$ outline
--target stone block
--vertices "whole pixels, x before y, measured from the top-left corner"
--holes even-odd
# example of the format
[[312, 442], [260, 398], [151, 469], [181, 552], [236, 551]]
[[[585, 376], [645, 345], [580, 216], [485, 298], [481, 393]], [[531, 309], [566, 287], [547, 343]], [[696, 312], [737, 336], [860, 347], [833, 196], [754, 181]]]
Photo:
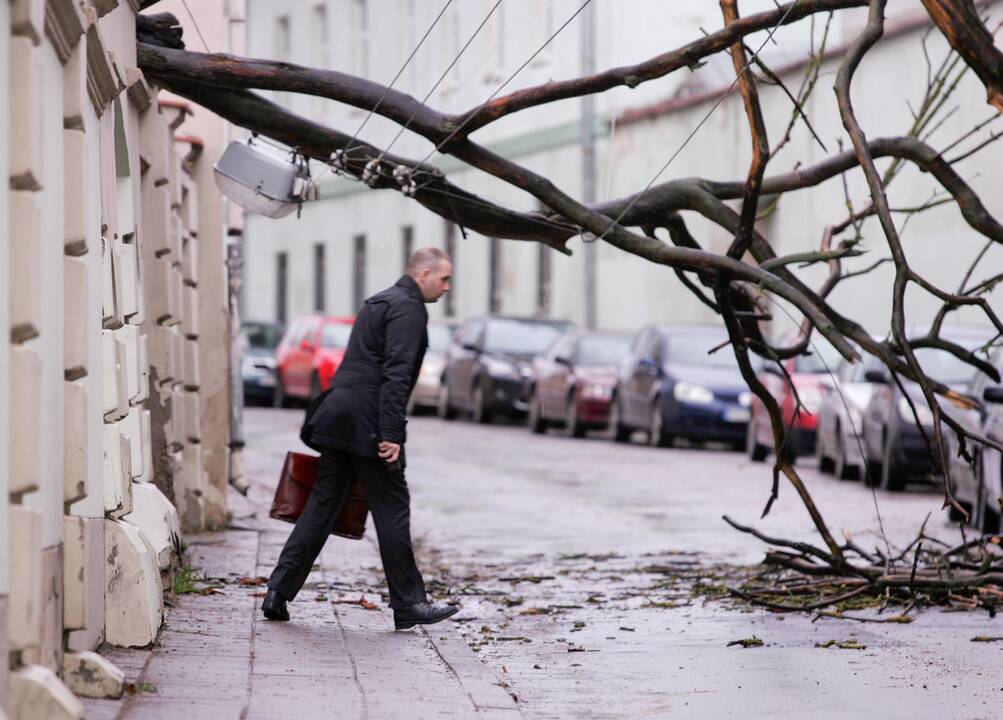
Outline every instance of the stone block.
[[[31, 661], [58, 672], [61, 668], [63, 651], [63, 544], [59, 544], [44, 548], [41, 554], [41, 571], [42, 579], [41, 598], [42, 602], [40, 622], [41, 628], [41, 640], [37, 659]], [[23, 660], [27, 657], [22, 653]]]
[[51, 669], [41, 666], [33, 665], [11, 673], [9, 679], [9, 720], [34, 720], [43, 718], [47, 720], [84, 720], [84, 707], [77, 697], [68, 689]]
[[171, 340], [174, 346], [174, 356], [176, 364], [175, 370], [176, 372], [176, 379], [183, 382], [184, 374], [184, 364], [185, 360], [184, 347], [185, 338], [181, 333], [175, 329], [171, 336]]
[[10, 664], [10, 653], [8, 649], [8, 639], [9, 617], [8, 596], [0, 593], [0, 720], [7, 720], [3, 710], [7, 707], [7, 682]]
[[145, 310], [148, 319], [159, 324], [169, 324], [179, 319], [176, 308], [177, 304], [173, 296], [175, 291], [174, 270], [171, 260], [165, 256], [147, 261], [144, 276], [144, 286]]
[[150, 375], [160, 387], [175, 382], [178, 376], [177, 370], [178, 364], [175, 352], [174, 329], [169, 327], [148, 323], [146, 327], [146, 341]]
[[200, 444], [186, 444], [182, 450], [183, 457], [180, 470], [175, 477], [175, 502], [180, 519], [183, 532], [197, 532], [205, 529], [206, 516], [202, 485], [202, 448]]
[[105, 548], [106, 568], [105, 601], [106, 641], [112, 645], [132, 647], [146, 646], [154, 642], [163, 618], [163, 605], [161, 577], [155, 554], [137, 527], [121, 520], [107, 520], [105, 524]]
[[169, 158], [173, 155], [172, 148], [172, 135], [169, 131], [164, 118], [156, 103], [149, 110], [141, 115], [139, 126], [140, 138], [140, 150], [143, 169], [143, 183], [149, 182], [150, 186], [163, 187], [168, 182], [167, 167]]
[[138, 352], [139, 392], [133, 399], [134, 404], [140, 404], [146, 401], [149, 396], [149, 357], [147, 336], [145, 334], [138, 336]]
[[130, 476], [133, 481], [142, 476], [144, 458], [142, 428], [142, 409], [134, 406], [130, 408], [129, 412], [125, 418], [119, 423], [120, 431], [129, 441], [130, 455]]
[[88, 487], [87, 476], [89, 464], [88, 458], [89, 444], [88, 440], [90, 416], [88, 401], [88, 389], [84, 384], [77, 382], [64, 382], [64, 446], [63, 461], [64, 503], [74, 503], [86, 496]]
[[94, 652], [85, 651], [68, 653], [64, 656], [62, 676], [67, 687], [79, 697], [120, 699], [124, 691], [125, 679], [124, 672], [104, 657]]
[[42, 376], [42, 361], [34, 348], [26, 346], [12, 346], [10, 350], [10, 386], [9, 417], [17, 421], [10, 423], [9, 493], [13, 498], [38, 489], [40, 483], [40, 464], [38, 460], [42, 452], [41, 380]]
[[126, 388], [126, 395], [128, 402], [132, 403], [137, 399], [140, 389], [141, 379], [139, 349], [139, 329], [136, 325], [127, 324], [115, 331], [116, 340], [123, 346], [125, 362], [124, 369]]
[[[124, 441], [117, 423], [111, 423], [104, 426], [103, 448], [104, 452], [103, 464], [104, 482], [105, 511], [109, 516], [118, 517], [129, 513], [132, 509], [130, 456], [132, 451], [127, 446], [128, 440]], [[123, 456], [123, 443], [127, 452]]]
[[122, 290], [120, 294], [120, 306], [123, 319], [128, 321], [134, 318], [139, 309], [138, 295], [139, 295], [137, 246], [134, 241], [122, 243], [118, 246], [119, 252], [118, 256], [121, 263], [121, 274]]
[[37, 190], [44, 186], [43, 123], [44, 101], [47, 96], [44, 90], [44, 74], [40, 47], [36, 48], [31, 38], [22, 36], [10, 38], [10, 68], [16, 68], [18, 72], [11, 72], [8, 94], [4, 106], [11, 109], [9, 126], [10, 134], [9, 155], [10, 188], [20, 190]]
[[40, 332], [42, 308], [42, 263], [43, 225], [42, 193], [11, 191], [9, 195], [9, 261], [10, 265], [9, 282], [10, 325], [12, 342], [18, 343], [26, 341], [37, 336]]
[[79, 257], [63, 256], [64, 272], [64, 354], [63, 365], [67, 378], [73, 380], [84, 377], [88, 371], [90, 325], [88, 321], [89, 297], [88, 268], [84, 259]]
[[198, 242], [192, 235], [186, 235], [183, 241], [182, 248], [182, 271], [185, 282], [190, 285], [197, 285], [198, 281]]
[[171, 214], [168, 190], [163, 186], [156, 186], [144, 176], [141, 186], [142, 223], [139, 231], [145, 262], [155, 257], [160, 257], [169, 252], [170, 247], [168, 236], [171, 231]]
[[10, 17], [11, 22], [10, 31], [12, 35], [28, 38], [33, 45], [38, 45], [43, 39], [45, 32], [44, 22], [45, 24], [46, 0], [11, 0]]
[[116, 304], [116, 298], [114, 290], [114, 284], [116, 277], [113, 259], [113, 251], [111, 243], [108, 239], [103, 237], [102, 242], [102, 322], [104, 328], [114, 328], [121, 324]]
[[193, 237], [197, 237], [198, 233], [198, 213], [199, 209], [198, 202], [198, 192], [191, 179], [186, 175], [186, 181], [183, 189], [181, 211], [185, 228]]
[[125, 345], [117, 339], [115, 331], [102, 330], [102, 363], [104, 396], [103, 411], [106, 421], [114, 421], [122, 418], [127, 414], [129, 406], [128, 383], [128, 364], [127, 351]]
[[64, 550], [63, 583], [64, 588], [63, 625], [65, 630], [72, 631], [85, 629], [103, 631], [104, 615], [104, 518], [83, 518], [72, 516], [64, 516]]
[[183, 289], [183, 322], [182, 326], [184, 334], [190, 338], [197, 338], [199, 334], [199, 298], [197, 288], [193, 287], [189, 285], [185, 285]]
[[144, 483], [153, 480], [152, 459], [152, 430], [151, 411], [143, 409], [141, 413], [140, 422], [142, 445], [142, 460], [141, 471], [138, 477], [134, 478], [136, 482]]
[[172, 209], [170, 216], [170, 228], [168, 236], [168, 244], [172, 257], [175, 261], [180, 262], [182, 258], [182, 252], [183, 228], [180, 216]]
[[180, 400], [180, 409], [183, 420], [184, 435], [179, 438], [182, 442], [197, 443], [201, 440], [200, 424], [200, 398], [197, 392], [188, 391], [180, 392], [175, 395], [176, 400]]
[[11, 553], [9, 559], [9, 646], [11, 650], [39, 650], [41, 643], [42, 591], [43, 587], [42, 564], [42, 514], [18, 505], [10, 505], [9, 512], [8, 545], [19, 550]]
[[180, 559], [180, 526], [177, 511], [163, 493], [153, 484], [134, 484], [134, 511], [122, 519], [140, 528], [145, 538], [155, 552], [159, 568], [163, 571], [168, 570]]
[[[170, 194], [171, 207], [176, 212], [181, 208], [181, 177], [182, 173], [180, 156], [176, 151], [172, 144], [167, 160], [168, 187]], [[178, 219], [178, 230], [181, 230], [180, 217], [176, 215]]]
[[78, 256], [86, 254], [89, 249], [87, 244], [88, 232], [88, 201], [87, 196], [88, 178], [86, 137], [81, 129], [63, 129], [64, 179], [64, 248], [67, 255]]
[[87, 94], [87, 71], [86, 42], [81, 42], [73, 50], [63, 68], [63, 105], [64, 127], [70, 129], [83, 129], [84, 106], [90, 101]]
[[200, 383], [199, 354], [198, 341], [191, 339], [185, 339], [184, 343], [185, 347], [185, 369], [184, 382], [186, 389], [194, 391], [198, 390]]

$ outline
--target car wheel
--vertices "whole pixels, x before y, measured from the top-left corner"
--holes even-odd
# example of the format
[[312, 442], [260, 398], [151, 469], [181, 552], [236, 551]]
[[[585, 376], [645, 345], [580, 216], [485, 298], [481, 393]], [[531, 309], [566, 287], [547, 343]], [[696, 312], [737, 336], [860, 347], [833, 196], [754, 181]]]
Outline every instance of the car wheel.
[[892, 446], [891, 442], [886, 438], [884, 444], [882, 461], [880, 467], [880, 484], [881, 488], [892, 492], [901, 491], [905, 484], [903, 475], [894, 460]]
[[530, 430], [536, 434], [543, 434], [549, 425], [543, 415], [542, 405], [534, 389], [530, 397], [528, 420], [528, 425]]
[[835, 456], [833, 459], [833, 473], [836, 478], [842, 480], [856, 479], [859, 474], [859, 467], [847, 464], [846, 455], [846, 441], [841, 428], [837, 425], [836, 432], [836, 443]]
[[474, 388], [473, 397], [473, 422], [480, 424], [490, 424], [492, 420], [492, 414], [486, 403], [487, 403], [482, 386], [479, 382]]
[[756, 435], [755, 423], [751, 420], [748, 425], [746, 445], [746, 451], [751, 461], [756, 462], [764, 462], [769, 452], [768, 447], [758, 442]]
[[609, 426], [610, 425], [613, 441], [621, 443], [625, 443], [629, 441], [631, 436], [631, 429], [622, 423], [622, 411], [619, 401], [615, 395], [611, 398]]
[[951, 522], [965, 522], [968, 520], [972, 520], [972, 511], [968, 504], [961, 501], [957, 501], [960, 506], [968, 513], [967, 517], [957, 508], [953, 504], [948, 506], [948, 517]]
[[651, 407], [649, 419], [649, 443], [655, 447], [669, 447], [672, 443], [672, 436], [665, 432], [664, 424], [664, 420], [660, 398], [656, 398]]
[[833, 458], [827, 455], [825, 445], [822, 439], [821, 431], [816, 442], [816, 455], [819, 471], [826, 474], [833, 473], [835, 465]]
[[286, 408], [290, 407], [290, 401], [286, 394], [281, 372], [276, 371], [276, 383], [273, 394], [273, 406], [276, 408]]
[[567, 436], [575, 438], [583, 438], [585, 435], [585, 429], [578, 418], [578, 413], [577, 402], [573, 394], [569, 397], [565, 413], [565, 429]]
[[995, 512], [988, 502], [983, 501], [982, 506], [982, 510], [980, 520], [980, 526], [981, 530], [984, 535], [995, 535], [1000, 533], [1001, 525], [1001, 518], [999, 514]]
[[445, 420], [453, 420], [456, 416], [456, 410], [451, 403], [451, 394], [449, 390], [449, 386], [444, 376], [440, 389], [438, 400], [437, 411], [438, 417]]

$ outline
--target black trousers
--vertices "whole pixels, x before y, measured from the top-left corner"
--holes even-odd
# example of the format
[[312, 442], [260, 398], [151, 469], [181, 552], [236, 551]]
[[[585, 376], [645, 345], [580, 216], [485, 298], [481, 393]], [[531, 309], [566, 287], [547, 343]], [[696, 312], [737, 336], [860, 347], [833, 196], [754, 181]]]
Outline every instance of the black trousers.
[[389, 466], [378, 458], [367, 458], [332, 449], [322, 451], [318, 480], [300, 517], [285, 544], [268, 583], [269, 588], [277, 591], [288, 600], [294, 599], [306, 580], [335, 523], [336, 516], [356, 477], [360, 478], [374, 523], [392, 608], [402, 608], [427, 600], [424, 582], [415, 562], [410, 532], [409, 493], [400, 464]]

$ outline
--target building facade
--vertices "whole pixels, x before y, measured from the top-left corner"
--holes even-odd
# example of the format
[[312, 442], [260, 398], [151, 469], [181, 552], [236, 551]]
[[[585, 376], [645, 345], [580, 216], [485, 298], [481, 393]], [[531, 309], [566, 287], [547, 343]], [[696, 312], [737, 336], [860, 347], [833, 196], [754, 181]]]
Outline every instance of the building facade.
[[94, 652], [102, 643], [139, 647], [155, 641], [180, 557], [181, 533], [224, 526], [229, 472], [229, 308], [224, 207], [210, 175], [228, 131], [208, 113], [159, 95], [136, 67], [136, 0], [14, 0], [0, 4], [0, 164], [8, 170], [8, 189], [0, 195], [0, 333], [9, 343], [0, 358], [0, 522], [0, 718], [76, 718], [84, 714], [77, 696], [121, 692], [122, 674]]
[[[712, 315], [670, 272], [604, 244], [570, 240], [571, 258], [535, 243], [493, 240], [454, 226], [398, 193], [333, 176], [319, 165], [321, 201], [304, 206], [302, 215], [276, 221], [248, 215], [244, 237], [247, 285], [255, 289], [241, 300], [246, 318], [287, 321], [306, 311], [353, 314], [362, 298], [392, 283], [402, 270], [407, 248], [430, 244], [446, 248], [456, 261], [453, 295], [432, 309], [433, 317], [462, 319], [473, 313], [498, 312], [561, 318], [613, 329], [631, 330], [650, 322], [712, 321]], [[738, 181], [746, 176], [751, 151], [746, 117], [737, 92], [713, 107], [735, 77], [730, 58], [723, 52], [699, 68], [684, 69], [632, 89], [618, 88], [592, 98], [563, 101], [510, 116], [475, 133], [473, 139], [541, 174], [575, 197], [599, 201], [626, 196], [643, 188], [681, 147], [658, 181], [690, 177]], [[302, 0], [280, 4], [248, 0], [247, 54], [357, 73], [384, 84], [391, 81], [443, 5], [428, 0]], [[576, 1], [504, 2], [488, 17], [493, 1], [452, 3], [394, 86], [446, 112], [458, 112], [486, 101], [582, 4]], [[645, 60], [721, 26], [718, 2], [637, 0], [631, 3], [593, 3], [553, 39], [501, 92]], [[927, 84], [922, 40], [929, 26], [919, 2], [908, 1], [890, 8], [886, 37], [868, 56], [853, 88], [859, 117], [870, 138], [906, 135]], [[911, 264], [931, 280], [953, 289], [983, 244], [950, 202], [909, 223], [904, 237]], [[844, 220], [847, 205], [839, 177], [816, 188], [782, 197], [761, 225], [779, 255], [819, 248], [824, 227]], [[280, 93], [273, 97], [296, 112], [328, 124], [416, 161], [435, 148], [424, 140], [366, 112], [321, 99]], [[848, 145], [831, 84], [847, 47], [864, 23], [867, 8], [836, 13], [828, 27], [826, 60], [805, 111], [831, 154]], [[761, 57], [796, 91], [811, 53], [820, 50], [826, 16], [779, 29], [773, 44], [763, 32], [748, 39], [754, 49], [765, 43]], [[877, 332], [887, 331], [891, 305], [891, 268], [886, 265], [870, 276], [844, 283], [832, 296], [833, 306]], [[946, 107], [957, 106], [927, 139], [934, 147], [944, 147], [989, 115], [983, 87], [970, 72], [962, 78]], [[537, 200], [450, 157], [433, 156], [433, 162], [462, 188], [518, 210], [537, 210]], [[991, 146], [956, 166], [996, 216], [1003, 214], [1003, 198], [993, 190], [1003, 179], [998, 147]], [[771, 160], [768, 176], [815, 162], [826, 156], [800, 122], [786, 146]], [[903, 170], [888, 191], [895, 208], [925, 204], [936, 186], [912, 167]], [[771, 139], [778, 142], [792, 113], [792, 104], [780, 88], [761, 82], [760, 93]], [[690, 212], [684, 215], [693, 234], [708, 249], [724, 250], [731, 239], [727, 232]], [[876, 221], [863, 225], [868, 255], [848, 263], [852, 270], [889, 254]], [[910, 289], [910, 322], [928, 321], [939, 305], [933, 297]], [[864, 177], [856, 170], [846, 175], [850, 195], [858, 209], [868, 203]], [[947, 54], [946, 45], [935, 31], [926, 43], [935, 64]], [[770, 0], [742, 2], [743, 15], [776, 8]], [[812, 267], [796, 272], [817, 287], [825, 269]], [[998, 247], [984, 257], [985, 268], [1003, 260]], [[774, 320], [778, 333], [793, 321], [781, 311]], [[952, 320], [982, 321], [976, 312], [952, 314]], [[1002, 4], [993, 2], [986, 11], [998, 19]], [[450, 65], [470, 37], [470, 46]], [[948, 243], [952, 262], [943, 262]]]

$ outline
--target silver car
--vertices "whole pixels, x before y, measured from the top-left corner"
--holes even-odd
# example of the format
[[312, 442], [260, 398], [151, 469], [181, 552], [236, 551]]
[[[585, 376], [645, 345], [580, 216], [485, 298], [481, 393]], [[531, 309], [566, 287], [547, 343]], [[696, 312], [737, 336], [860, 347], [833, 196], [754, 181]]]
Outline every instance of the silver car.
[[864, 352], [864, 361], [853, 364], [843, 359], [832, 376], [826, 376], [821, 380], [822, 398], [819, 413], [816, 454], [821, 472], [831, 472], [839, 479], [859, 479], [865, 467], [863, 448], [863, 416], [875, 385], [865, 380], [865, 374], [870, 370], [883, 367], [878, 359]]
[[442, 375], [445, 367], [445, 353], [451, 341], [456, 325], [437, 323], [430, 323], [428, 327], [428, 347], [422, 365], [419, 376], [409, 402], [409, 413], [430, 408], [434, 409], [438, 406]]

